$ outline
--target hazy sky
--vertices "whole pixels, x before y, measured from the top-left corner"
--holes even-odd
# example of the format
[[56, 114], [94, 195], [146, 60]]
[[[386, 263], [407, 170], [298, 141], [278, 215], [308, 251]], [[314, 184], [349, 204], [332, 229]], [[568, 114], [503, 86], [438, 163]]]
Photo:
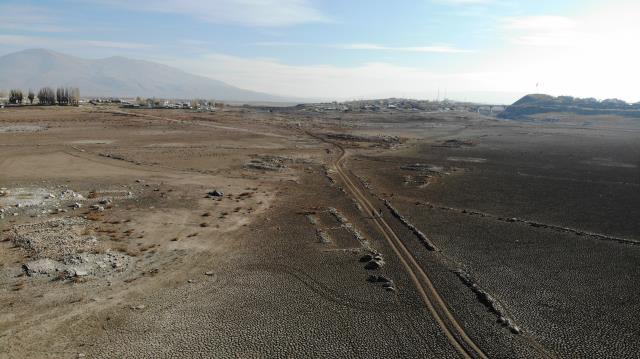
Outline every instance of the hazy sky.
[[315, 98], [352, 98], [398, 96], [432, 98], [438, 95], [461, 99], [508, 102], [525, 93], [536, 92], [603, 98], [616, 97], [635, 102], [640, 100], [640, 45], [640, 0], [395, 0], [156, 0], [100, 0], [30, 1], [0, 3], [0, 55], [26, 48], [42, 47], [89, 58], [119, 55], [156, 61], [179, 67], [186, 71], [222, 80], [237, 86], [274, 94]]

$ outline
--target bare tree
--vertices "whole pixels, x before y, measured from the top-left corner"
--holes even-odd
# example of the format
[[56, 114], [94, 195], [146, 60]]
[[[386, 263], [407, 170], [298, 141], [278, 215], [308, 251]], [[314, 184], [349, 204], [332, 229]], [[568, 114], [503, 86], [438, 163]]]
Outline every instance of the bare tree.
[[28, 98], [30, 102], [30, 104], [33, 104], [33, 101], [35, 97], [35, 95], [32, 89], [29, 89], [28, 94]]
[[68, 92], [69, 92], [69, 104], [73, 106], [77, 106], [79, 105], [80, 97], [80, 92], [79, 88], [75, 87], [74, 88], [70, 88]]
[[21, 90], [17, 89], [14, 89], [10, 90], [9, 98], [9, 102], [12, 104], [22, 104], [23, 98], [23, 94]]
[[58, 105], [62, 106], [64, 105], [65, 106], [69, 104], [69, 88], [59, 87], [56, 90], [56, 96], [58, 104]]
[[[66, 105], [78, 106], [80, 101], [80, 92], [79, 88], [75, 87], [59, 87], [55, 90], [50, 87], [44, 87], [39, 90], [37, 96], [40, 105], [55, 105], [56, 103], [61, 106]], [[30, 97], [32, 93], [30, 90]]]
[[47, 87], [40, 89], [37, 96], [40, 104], [43, 105], [54, 105], [56, 102], [56, 94], [52, 88], [50, 87]]

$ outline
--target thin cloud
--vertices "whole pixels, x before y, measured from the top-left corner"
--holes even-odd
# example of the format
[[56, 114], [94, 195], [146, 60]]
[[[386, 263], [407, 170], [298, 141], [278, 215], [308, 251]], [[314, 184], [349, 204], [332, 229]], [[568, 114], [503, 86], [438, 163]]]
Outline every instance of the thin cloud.
[[577, 23], [575, 20], [568, 17], [560, 16], [526, 16], [522, 17], [510, 17], [502, 20], [502, 27], [506, 29], [521, 30], [541, 30], [545, 31], [571, 29], [576, 27]]
[[[477, 64], [482, 68], [499, 68], [514, 75], [495, 82], [511, 83], [511, 88], [524, 88], [527, 83], [531, 92], [535, 90], [553, 94], [569, 94], [574, 96], [607, 98], [618, 97], [630, 101], [638, 101], [637, 85], [640, 81], [640, 73], [636, 70], [640, 52], [637, 46], [633, 46], [640, 36], [640, 29], [636, 16], [640, 11], [640, 4], [635, 0], [628, 0], [605, 4], [571, 16], [558, 18], [554, 16], [519, 18], [515, 21], [505, 21], [501, 24], [512, 25], [500, 28], [502, 41], [506, 46], [504, 50], [498, 51], [489, 59], [485, 59]], [[534, 88], [535, 83], [543, 84], [542, 90]]]
[[313, 46], [313, 45], [309, 43], [297, 42], [275, 41], [265, 41], [261, 42], [257, 42], [252, 44], [252, 45], [264, 47], [288, 47], [309, 46]]
[[95, 40], [70, 40], [72, 44], [84, 45], [96, 47], [112, 48], [127, 49], [147, 49], [153, 47], [152, 45], [142, 43], [128, 42], [105, 41]]
[[66, 27], [58, 25], [58, 19], [51, 15], [51, 10], [45, 10], [38, 7], [15, 4], [5, 4], [0, 6], [0, 29], [33, 32], [65, 32], [71, 30]]
[[274, 59], [246, 58], [222, 54], [210, 54], [194, 59], [177, 58], [161, 61], [166, 64], [178, 67], [197, 74], [224, 81], [234, 85], [253, 90], [284, 95], [311, 98], [351, 98], [368, 95], [374, 93], [392, 96], [407, 93], [422, 94], [421, 96], [435, 96], [438, 84], [445, 86], [449, 84], [449, 89], [472, 89], [478, 82], [490, 82], [494, 75], [490, 73], [453, 73], [431, 72], [423, 69], [401, 66], [380, 62], [370, 62], [355, 66], [338, 66], [325, 64], [311, 65], [290, 65]]
[[513, 42], [519, 45], [542, 47], [550, 47], [573, 46], [579, 41], [582, 41], [580, 34], [578, 33], [580, 22], [572, 18], [561, 16], [545, 15], [543, 16], [534, 16], [510, 17], [501, 19], [499, 23], [500, 28], [511, 37]]
[[7, 45], [22, 46], [27, 45], [31, 47], [91, 47], [125, 49], [147, 49], [153, 47], [148, 44], [129, 42], [123, 42], [96, 40], [78, 39], [65, 39], [50, 37], [44, 37], [20, 35], [0, 35], [0, 44]]
[[375, 44], [361, 43], [352, 44], [336, 45], [337, 48], [349, 50], [361, 50], [378, 51], [401, 52], [430, 53], [465, 53], [474, 52], [471, 50], [461, 49], [447, 45], [425, 46], [394, 47]]
[[206, 41], [191, 39], [181, 39], [177, 41], [182, 45], [191, 46], [198, 46], [196, 47], [203, 46], [207, 46], [211, 44], [210, 42]]
[[447, 45], [417, 46], [395, 47], [369, 43], [336, 44], [316, 44], [297, 42], [259, 42], [253, 44], [257, 46], [272, 47], [316, 47], [346, 50], [378, 51], [399, 52], [430, 53], [469, 53], [474, 51], [472, 50], [462, 49]]
[[489, 5], [495, 3], [495, 1], [493, 0], [433, 0], [432, 2], [445, 5], [461, 6], [464, 5]]
[[215, 1], [193, 0], [151, 0], [132, 2], [128, 0], [96, 0], [94, 1], [104, 5], [122, 7], [137, 11], [146, 11], [190, 16], [204, 22], [263, 27], [282, 27], [312, 23], [331, 22], [330, 18], [311, 4], [308, 0], [219, 0]]

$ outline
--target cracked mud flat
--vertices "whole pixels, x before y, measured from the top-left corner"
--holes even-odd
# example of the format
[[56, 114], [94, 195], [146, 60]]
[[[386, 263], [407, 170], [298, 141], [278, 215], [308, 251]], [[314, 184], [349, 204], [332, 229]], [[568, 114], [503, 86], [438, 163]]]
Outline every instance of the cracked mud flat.
[[[424, 253], [417, 255], [425, 267], [432, 268], [434, 280], [458, 315], [465, 320], [469, 334], [482, 340], [482, 332], [496, 328], [506, 334], [515, 324], [522, 333], [510, 342], [505, 334], [478, 343], [488, 351], [496, 353], [509, 347], [530, 348], [526, 354], [512, 354], [507, 357], [587, 357], [610, 358], [633, 357], [639, 349], [637, 341], [630, 339], [640, 335], [640, 325], [633, 318], [640, 315], [640, 302], [635, 295], [639, 290], [640, 228], [637, 219], [640, 214], [639, 173], [636, 167], [628, 165], [640, 158], [640, 124], [627, 124], [618, 129], [619, 123], [613, 121], [598, 131], [588, 128], [578, 131], [566, 131], [562, 126], [526, 127], [527, 134], [538, 133], [544, 137], [521, 136], [519, 128], [486, 129], [472, 125], [459, 135], [479, 138], [473, 148], [445, 148], [430, 146], [428, 140], [400, 153], [363, 157], [353, 162], [353, 171], [367, 178], [379, 196], [390, 201], [417, 228], [427, 234], [444, 255], [439, 259]], [[442, 178], [428, 187], [402, 185], [408, 172], [402, 167], [418, 162], [444, 166], [452, 158], [482, 158], [486, 161], [458, 161], [460, 173]], [[420, 251], [421, 241], [413, 240], [408, 243], [416, 254]], [[463, 290], [451, 280], [459, 276], [468, 288]], [[474, 302], [484, 303], [484, 309], [474, 306]], [[592, 158], [599, 158], [597, 168]]]
[[[638, 239], [638, 171], [639, 145], [628, 123], [607, 122], [595, 138], [592, 130], [566, 132], [560, 123], [542, 127], [473, 117], [425, 114], [423, 121], [395, 116], [346, 114], [341, 120], [287, 110], [272, 113], [232, 108], [213, 114], [138, 110], [127, 116], [115, 108], [10, 109], [0, 113], [0, 126], [42, 127], [47, 130], [0, 133], [0, 207], [0, 358], [286, 357], [461, 357], [425, 305], [412, 279], [373, 221], [379, 216], [387, 222], [424, 269], [462, 329], [487, 357], [524, 358], [569, 357], [632, 357], [638, 348], [640, 304], [637, 300], [640, 246], [595, 238], [590, 232], [610, 238]], [[339, 145], [348, 152], [342, 167], [376, 208], [372, 213], [355, 200], [335, 169]]]

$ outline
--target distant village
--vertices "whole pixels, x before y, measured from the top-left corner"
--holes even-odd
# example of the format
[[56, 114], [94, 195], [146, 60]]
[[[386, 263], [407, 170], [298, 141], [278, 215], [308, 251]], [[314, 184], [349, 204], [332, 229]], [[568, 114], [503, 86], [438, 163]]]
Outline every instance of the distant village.
[[437, 101], [408, 99], [394, 98], [389, 99], [361, 100], [342, 102], [321, 103], [313, 104], [303, 104], [296, 106], [300, 109], [308, 111], [321, 112], [393, 112], [397, 111], [404, 112], [448, 112], [452, 111], [461, 112], [474, 112], [486, 115], [496, 115], [501, 112], [506, 108], [500, 105], [486, 105], [463, 102], [458, 102], [449, 100]]
[[223, 108], [225, 104], [211, 100], [198, 99], [190, 100], [172, 100], [168, 99], [146, 98], [137, 97], [136, 99], [104, 98], [94, 98], [87, 101], [89, 103], [93, 105], [108, 104], [116, 104], [123, 108], [130, 108], [134, 109], [138, 108], [151, 109], [187, 109], [205, 111], [214, 111], [218, 108]]
[[[25, 97], [21, 90], [0, 91], [0, 106], [61, 105], [77, 106], [84, 104], [97, 106], [102, 105], [113, 105], [129, 109], [183, 109], [201, 111], [213, 111], [224, 108], [224, 103], [213, 100], [197, 99], [182, 99], [136, 98], [101, 97], [81, 98], [79, 88], [60, 88], [56, 90], [46, 87], [36, 93], [30, 89]], [[395, 98], [387, 99], [361, 100], [339, 102], [311, 103], [299, 104], [290, 108], [301, 111], [328, 112], [472, 112], [494, 117], [506, 109], [503, 105], [485, 105], [447, 100], [439, 101], [422, 100]], [[282, 110], [283, 106], [274, 104], [273, 106], [255, 106], [264, 110], [277, 109]]]

